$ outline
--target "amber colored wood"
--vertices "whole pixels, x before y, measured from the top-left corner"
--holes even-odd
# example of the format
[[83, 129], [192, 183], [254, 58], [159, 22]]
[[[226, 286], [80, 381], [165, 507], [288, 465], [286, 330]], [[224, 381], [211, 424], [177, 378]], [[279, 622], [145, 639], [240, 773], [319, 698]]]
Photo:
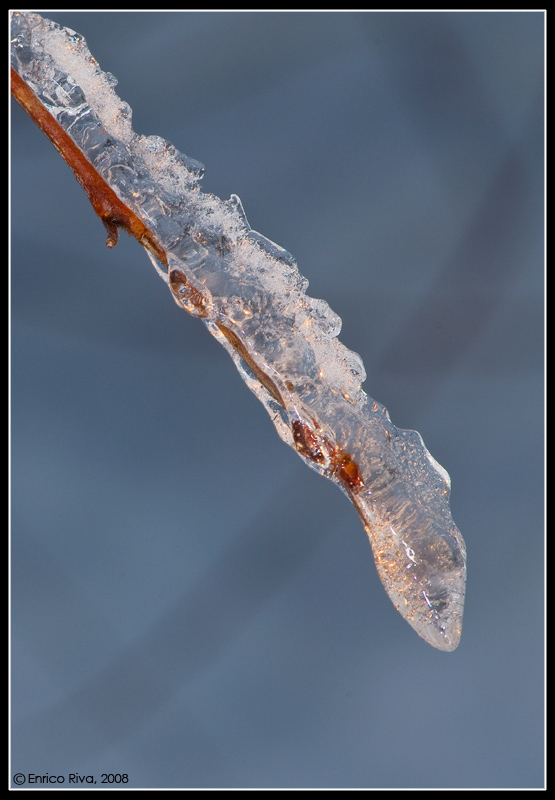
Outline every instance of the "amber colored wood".
[[[11, 90], [14, 97], [29, 114], [37, 125], [52, 142], [68, 165], [87, 194], [94, 210], [105, 226], [107, 233], [107, 246], [114, 247], [118, 240], [118, 229], [123, 228], [154, 255], [157, 260], [168, 270], [166, 253], [153, 234], [139, 218], [117, 195], [95, 169], [72, 139], [63, 129], [17, 72], [11, 68]], [[297, 451], [310, 460], [326, 469], [338, 478], [353, 501], [366, 527], [366, 522], [356, 503], [356, 493], [365, 486], [358, 466], [348, 453], [325, 437], [319, 436], [300, 420], [292, 422], [292, 433]], [[222, 323], [216, 322], [217, 327], [277, 403], [285, 408], [285, 403], [275, 382], [260, 368], [236, 333]], [[183, 271], [174, 269], [169, 274], [169, 284], [176, 301], [185, 308], [189, 302], [195, 316], [206, 317], [205, 307], [206, 299], [199, 290], [191, 287]]]
[[76, 178], [87, 194], [94, 210], [105, 226], [107, 233], [107, 246], [114, 247], [118, 240], [118, 229], [123, 228], [152, 253], [167, 270], [167, 260], [165, 252], [154, 235], [140, 219], [118, 197], [114, 191], [98, 173], [75, 143], [44, 106], [27, 84], [12, 67], [11, 72], [11, 91], [14, 97], [29, 114], [35, 123], [51, 141], [72, 170]]

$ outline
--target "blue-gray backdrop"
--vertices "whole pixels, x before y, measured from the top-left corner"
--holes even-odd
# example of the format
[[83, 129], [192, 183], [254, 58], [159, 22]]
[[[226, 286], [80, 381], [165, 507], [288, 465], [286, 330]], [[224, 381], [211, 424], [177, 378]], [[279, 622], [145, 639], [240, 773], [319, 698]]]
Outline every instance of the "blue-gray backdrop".
[[279, 440], [266, 413], [240, 379], [227, 355], [199, 323], [177, 308], [138, 244], [124, 235], [115, 251], [104, 248], [104, 230], [70, 171], [15, 102], [12, 113], [12, 772], [70, 776], [128, 774], [128, 787], [537, 787], [543, 784], [543, 233], [543, 13], [111, 13], [47, 13], [85, 36], [100, 65], [119, 79], [118, 93], [132, 105], [136, 132], [161, 135], [208, 167], [204, 187], [224, 198], [239, 193], [252, 227], [293, 252], [314, 296], [323, 297], [344, 320], [341, 341], [362, 355], [368, 374], [365, 390], [387, 406], [396, 425], [420, 430], [430, 451], [452, 476], [452, 513], [468, 544], [469, 574], [463, 638], [458, 651], [444, 655], [424, 643], [396, 613], [380, 584], [360, 520], [342, 493], [314, 473]]

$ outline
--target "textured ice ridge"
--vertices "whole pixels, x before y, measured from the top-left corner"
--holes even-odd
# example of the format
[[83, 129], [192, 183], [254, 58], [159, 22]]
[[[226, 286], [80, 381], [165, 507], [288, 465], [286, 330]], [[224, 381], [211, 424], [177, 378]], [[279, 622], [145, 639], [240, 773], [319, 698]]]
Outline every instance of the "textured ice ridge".
[[428, 453], [418, 432], [396, 429], [384, 407], [367, 397], [360, 385], [366, 377], [360, 357], [336, 340], [342, 323], [325, 301], [306, 296], [308, 281], [301, 276], [290, 253], [251, 229], [237, 195], [226, 201], [200, 190], [203, 166], [160, 138], [136, 135], [131, 126], [131, 108], [114, 93], [115, 77], [101, 71], [81, 36], [34, 13], [13, 13], [12, 18], [12, 65], [106, 182], [153, 233], [168, 258], [165, 266], [148, 253], [179, 305], [200, 318], [231, 355], [245, 381], [267, 408], [280, 436], [301, 455], [310, 466], [335, 482], [350, 497], [363, 521], [371, 542], [379, 574], [394, 605], [424, 639], [441, 650], [454, 650], [460, 638], [466, 574], [465, 543], [452, 520], [449, 507], [450, 478]]

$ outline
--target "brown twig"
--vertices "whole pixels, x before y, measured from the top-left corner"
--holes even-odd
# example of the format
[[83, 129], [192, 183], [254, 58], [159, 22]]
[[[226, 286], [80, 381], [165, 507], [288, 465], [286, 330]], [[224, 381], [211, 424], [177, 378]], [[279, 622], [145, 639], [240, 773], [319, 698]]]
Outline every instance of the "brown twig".
[[[107, 231], [107, 246], [113, 247], [117, 244], [119, 227], [123, 228], [154, 255], [157, 260], [168, 270], [168, 263], [166, 254], [154, 235], [139, 218], [116, 194], [17, 72], [11, 67], [11, 91], [16, 99], [55, 146], [87, 194], [94, 210], [103, 223]], [[296, 450], [310, 461], [320, 466], [324, 465], [329, 472], [339, 479], [356, 506], [355, 496], [364, 486], [358, 465], [340, 446], [317, 433], [318, 425], [313, 430], [305, 423], [298, 421], [292, 423], [292, 435]], [[169, 270], [169, 286], [178, 304], [196, 316], [206, 317], [206, 299], [199, 290], [190, 285], [185, 274], [180, 270]], [[285, 408], [286, 404], [275, 382], [260, 368], [236, 333], [219, 321], [216, 326], [251, 370], [273, 399]]]
[[118, 240], [118, 228], [123, 228], [153, 254], [167, 270], [168, 266], [166, 254], [154, 235], [140, 219], [118, 197], [114, 191], [98, 173], [75, 143], [44, 106], [27, 84], [12, 67], [11, 72], [11, 91], [14, 97], [29, 114], [35, 123], [51, 141], [73, 172], [76, 178], [87, 194], [94, 210], [105, 226], [107, 233], [107, 247], [114, 247]]

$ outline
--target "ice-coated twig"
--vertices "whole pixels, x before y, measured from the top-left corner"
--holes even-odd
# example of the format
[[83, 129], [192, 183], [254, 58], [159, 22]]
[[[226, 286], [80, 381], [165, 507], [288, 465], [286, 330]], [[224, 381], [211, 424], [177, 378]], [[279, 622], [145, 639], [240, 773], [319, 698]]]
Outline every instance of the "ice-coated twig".
[[418, 432], [396, 429], [383, 406], [369, 398], [360, 387], [366, 376], [360, 358], [336, 339], [342, 322], [325, 302], [305, 295], [308, 283], [301, 275], [291, 254], [251, 229], [237, 195], [224, 201], [199, 189], [204, 167], [159, 137], [138, 136], [131, 127], [131, 108], [114, 93], [115, 77], [101, 71], [81, 36], [34, 13], [12, 13], [12, 92], [69, 163], [107, 229], [109, 247], [117, 243], [118, 228], [123, 227], [143, 245], [179, 307], [200, 318], [230, 354], [245, 381], [267, 409], [281, 438], [298, 452], [308, 465], [337, 484], [352, 501], [370, 538], [379, 575], [395, 607], [425, 641], [446, 652], [456, 648], [460, 640], [466, 576], [466, 545], [449, 514], [449, 474], [430, 456]]

